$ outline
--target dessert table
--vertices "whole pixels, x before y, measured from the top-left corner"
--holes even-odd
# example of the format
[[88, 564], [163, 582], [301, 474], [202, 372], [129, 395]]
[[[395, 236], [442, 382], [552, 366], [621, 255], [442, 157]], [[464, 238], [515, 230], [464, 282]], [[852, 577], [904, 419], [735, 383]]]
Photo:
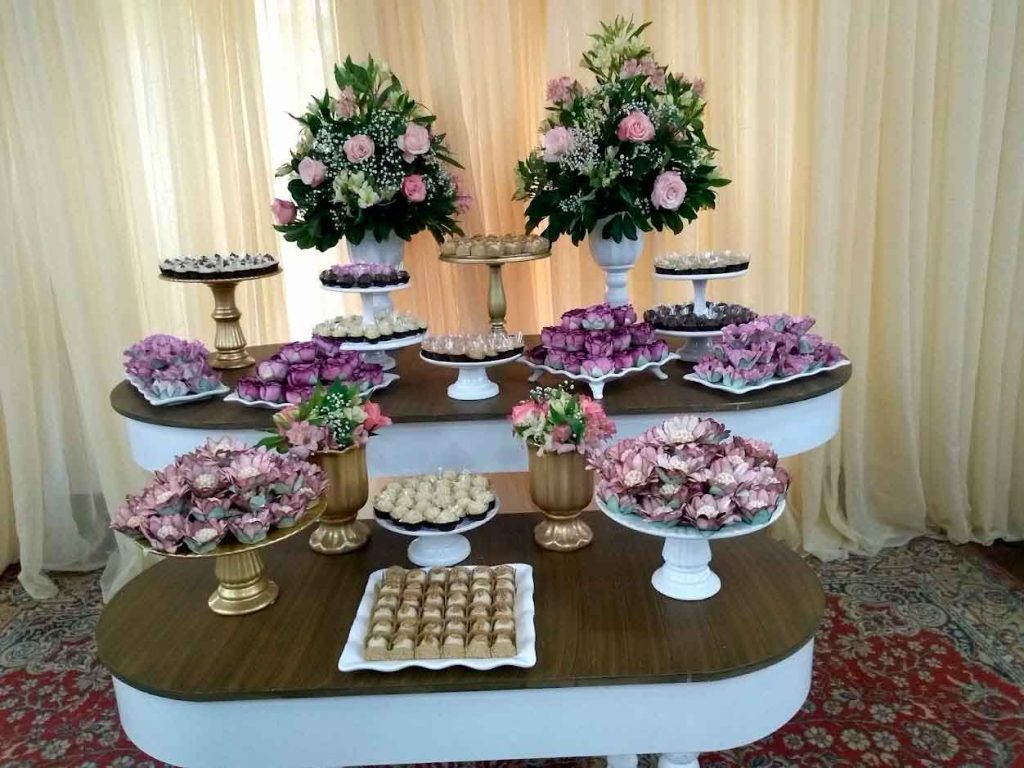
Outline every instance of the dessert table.
[[205, 598], [214, 585], [212, 571], [202, 563], [164, 561], [134, 579], [104, 608], [97, 629], [98, 656], [112, 673], [121, 721], [132, 742], [154, 757], [180, 766], [328, 766], [608, 755], [613, 766], [634, 765], [637, 753], [662, 753], [661, 768], [697, 766], [697, 753], [740, 746], [772, 733], [796, 714], [809, 692], [815, 633], [826, 603], [815, 573], [795, 554], [763, 532], [714, 543], [715, 565], [724, 587], [712, 600], [690, 603], [667, 599], [651, 588], [649, 574], [660, 561], [659, 542], [627, 531], [593, 512], [585, 514], [596, 535], [592, 546], [570, 555], [536, 549], [531, 536], [536, 514], [504, 514], [475, 533], [470, 564], [531, 563], [534, 569], [537, 664], [529, 669], [501, 667], [492, 671], [407, 669], [397, 673], [340, 672], [336, 666], [370, 571], [405, 562], [405, 539], [377, 529], [367, 548], [341, 558], [317, 556], [299, 536], [267, 550], [267, 564], [281, 588], [281, 600], [263, 612], [244, 617], [221, 617], [205, 609]]
[[[531, 370], [518, 363], [492, 368], [492, 380], [501, 387], [498, 396], [486, 400], [460, 401], [449, 398], [446, 390], [453, 380], [451, 371], [423, 362], [416, 347], [396, 351], [398, 380], [373, 396], [395, 423], [369, 442], [368, 455], [370, 475], [400, 475], [430, 472], [442, 466], [480, 472], [525, 471], [528, 457], [522, 445], [512, 438], [507, 415], [535, 384], [527, 382]], [[739, 434], [770, 441], [781, 457], [798, 454], [823, 444], [839, 430], [842, 387], [851, 377], [852, 365], [744, 395], [721, 392], [681, 379], [693, 369], [690, 363], [670, 362], [663, 368], [670, 378], [663, 382], [643, 372], [609, 384], [602, 403], [624, 437], [637, 435], [652, 425], [681, 413], [714, 417]], [[215, 399], [175, 406], [152, 406], [127, 382], [121, 381], [110, 393], [111, 406], [125, 419], [133, 460], [145, 470], [158, 470], [212, 436], [230, 435], [253, 444], [271, 427], [273, 411]], [[249, 351], [257, 361], [270, 357], [279, 345], [251, 346]], [[250, 369], [224, 372], [224, 381], [230, 386]], [[553, 384], [564, 380], [545, 374], [539, 384]]]

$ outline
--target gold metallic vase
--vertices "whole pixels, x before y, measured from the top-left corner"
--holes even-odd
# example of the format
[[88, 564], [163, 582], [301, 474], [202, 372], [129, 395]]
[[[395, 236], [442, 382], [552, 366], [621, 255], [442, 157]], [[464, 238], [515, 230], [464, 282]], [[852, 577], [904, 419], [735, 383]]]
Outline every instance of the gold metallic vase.
[[370, 535], [369, 527], [356, 519], [358, 511], [367, 503], [369, 492], [365, 447], [353, 446], [343, 451], [322, 451], [312, 458], [324, 470], [328, 483], [326, 494], [326, 508], [320, 519], [320, 524], [310, 537], [310, 547], [320, 554], [343, 554], [357, 550], [366, 544]]
[[542, 548], [554, 551], [566, 552], [581, 549], [593, 541], [593, 533], [589, 526], [579, 518], [581, 512], [592, 500], [594, 489], [593, 471], [587, 469], [584, 456], [576, 453], [538, 455], [534, 450], [529, 450], [529, 480], [531, 499], [542, 510], [546, 519], [534, 528], [534, 541]]

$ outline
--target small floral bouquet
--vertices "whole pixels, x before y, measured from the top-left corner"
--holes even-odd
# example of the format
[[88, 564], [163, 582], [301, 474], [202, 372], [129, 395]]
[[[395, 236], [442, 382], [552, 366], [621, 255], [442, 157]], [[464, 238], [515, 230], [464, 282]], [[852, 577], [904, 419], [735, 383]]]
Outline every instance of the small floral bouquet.
[[316, 384], [329, 384], [338, 381], [355, 384], [361, 392], [384, 383], [384, 375], [382, 366], [364, 361], [359, 353], [341, 349], [340, 342], [319, 337], [309, 342], [294, 342], [283, 345], [276, 354], [256, 365], [256, 375], [240, 379], [236, 385], [237, 397], [246, 402], [290, 403], [296, 405], [310, 398]]
[[208, 350], [200, 341], [182, 339], [171, 335], [158, 334], [148, 336], [124, 351], [124, 370], [130, 381], [136, 388], [160, 400], [213, 391], [221, 385], [220, 377], [207, 363]]
[[750, 386], [775, 378], [784, 378], [834, 365], [847, 359], [838, 346], [808, 332], [816, 320], [810, 316], [794, 317], [783, 314], [762, 316], [750, 322], [723, 327], [721, 339], [695, 367], [694, 372], [700, 378], [712, 383], [722, 383], [728, 386]]
[[661, 362], [671, 353], [665, 341], [656, 338], [653, 326], [646, 322], [637, 322], [636, 312], [631, 305], [612, 306], [607, 303], [567, 311], [561, 316], [560, 325], [544, 327], [541, 332], [541, 344], [527, 350], [525, 354], [529, 362], [572, 374], [600, 378], [611, 373], [644, 366], [652, 362]]
[[304, 459], [315, 453], [328, 450], [341, 451], [354, 445], [363, 446], [377, 429], [392, 424], [391, 419], [385, 415], [379, 405], [368, 400], [358, 387], [336, 380], [328, 389], [316, 384], [310, 397], [298, 405], [288, 406], [273, 416], [277, 434], [263, 439], [259, 444], [283, 452], [290, 452]]
[[609, 217], [600, 234], [617, 242], [637, 239], [638, 232], [667, 227], [677, 234], [702, 209], [715, 207], [715, 189], [730, 182], [717, 174], [714, 150], [704, 136], [704, 81], [670, 73], [655, 61], [641, 36], [648, 23], [638, 27], [620, 16], [592, 37], [592, 47], [583, 54], [582, 65], [594, 75], [597, 85], [587, 88], [567, 75], [548, 82], [549, 116], [540, 126], [543, 144], [517, 165], [517, 199], [531, 199], [526, 211], [528, 232], [546, 220], [543, 236], [552, 241], [567, 233], [577, 245], [601, 218]]
[[435, 117], [414, 100], [385, 65], [370, 58], [363, 66], [349, 59], [334, 69], [339, 95], [314, 98], [298, 121], [303, 126], [290, 160], [277, 169], [276, 175], [289, 177], [288, 190], [294, 201], [275, 199], [271, 207], [277, 230], [301, 248], [330, 249], [343, 237], [353, 244], [360, 244], [369, 232], [380, 243], [392, 233], [405, 240], [427, 228], [439, 242], [447, 235], [462, 233], [453, 216], [468, 209], [470, 199], [461, 189], [459, 181], [444, 168], [443, 163], [459, 167], [445, 143], [445, 135], [431, 132]]
[[577, 452], [583, 454], [597, 450], [603, 442], [615, 434], [616, 428], [599, 403], [589, 397], [561, 387], [534, 388], [530, 393], [530, 397], [514, 407], [510, 415], [514, 434], [540, 455], [547, 453], [559, 454]]
[[769, 519], [788, 489], [789, 475], [777, 462], [777, 456], [767, 443], [730, 435], [722, 424], [712, 419], [687, 416], [674, 418], [636, 437], [619, 441], [590, 461], [598, 476], [597, 496], [612, 513], [632, 514], [674, 526], [688, 526], [712, 532], [733, 523], [760, 523]]
[[184, 547], [196, 554], [210, 553], [229, 535], [242, 544], [254, 544], [266, 538], [270, 529], [291, 527], [302, 518], [326, 488], [321, 468], [302, 460], [224, 438], [218, 441], [212, 439], [197, 450], [178, 456], [172, 464], [157, 473], [139, 495], [129, 496], [117, 512], [111, 526], [115, 530], [147, 543], [157, 552], [178, 553]]

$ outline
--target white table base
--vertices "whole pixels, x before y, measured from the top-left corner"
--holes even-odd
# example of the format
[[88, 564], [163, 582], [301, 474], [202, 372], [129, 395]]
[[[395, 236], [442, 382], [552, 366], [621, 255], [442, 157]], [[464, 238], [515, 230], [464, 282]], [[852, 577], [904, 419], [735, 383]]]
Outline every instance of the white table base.
[[813, 639], [789, 657], [754, 672], [709, 682], [437, 693], [198, 702], [171, 699], [145, 693], [115, 678], [114, 686], [122, 725], [132, 742], [154, 758], [188, 768], [314, 768], [318, 766], [369, 765], [613, 755], [617, 766], [630, 765], [631, 754], [662, 753], [660, 768], [693, 768], [697, 753], [734, 748], [770, 735], [795, 715], [809, 693], [813, 656]]

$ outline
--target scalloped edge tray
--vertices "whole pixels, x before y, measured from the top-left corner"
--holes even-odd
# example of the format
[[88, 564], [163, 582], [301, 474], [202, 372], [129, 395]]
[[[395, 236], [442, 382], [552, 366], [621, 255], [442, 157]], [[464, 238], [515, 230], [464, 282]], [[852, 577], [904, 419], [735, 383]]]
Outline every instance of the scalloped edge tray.
[[[278, 410], [282, 409], [291, 403], [287, 402], [275, 403], [269, 401], [255, 400], [245, 400], [239, 397], [236, 391], [231, 390], [231, 394], [224, 398], [224, 402], [236, 402], [247, 407], [255, 407]], [[379, 385], [368, 388], [364, 393], [368, 395], [387, 387], [392, 383], [401, 377], [397, 374], [389, 373], [383, 373], [383, 382]]]
[[531, 668], [536, 664], [536, 646], [533, 568], [529, 565], [520, 563], [509, 563], [516, 570], [516, 595], [515, 608], [517, 656], [503, 658], [473, 659], [468, 658], [448, 659], [424, 659], [368, 661], [363, 657], [363, 643], [370, 617], [375, 588], [387, 569], [377, 570], [370, 574], [365, 590], [338, 662], [338, 669], [343, 672], [370, 670], [382, 672], [393, 672], [412, 667], [417, 667], [436, 671], [454, 667], [467, 667], [481, 672], [504, 666]]
[[597, 383], [599, 384], [619, 379], [631, 374], [641, 372], [655, 367], [660, 368], [672, 361], [680, 359], [677, 353], [671, 352], [659, 361], [652, 361], [642, 366], [624, 369], [607, 374], [601, 377], [595, 377], [584, 374], [572, 374], [563, 369], [554, 369], [545, 365], [530, 362], [525, 355], [518, 361], [534, 370], [539, 370], [576, 381], [584, 381], [592, 384]]
[[209, 399], [232, 392], [231, 388], [221, 382], [217, 388], [206, 392], [162, 399], [158, 399], [144, 389], [140, 380], [136, 376], [126, 375], [126, 379], [149, 404], [155, 406], [164, 406], [189, 403]]
[[753, 391], [764, 389], [835, 370], [850, 364], [850, 360], [846, 359], [835, 364], [787, 377], [775, 378], [753, 385], [739, 386], [730, 386], [720, 383], [713, 383], [701, 378], [692, 372], [683, 376], [684, 380], [690, 381], [712, 389], [716, 389], [734, 394], [742, 394]]

